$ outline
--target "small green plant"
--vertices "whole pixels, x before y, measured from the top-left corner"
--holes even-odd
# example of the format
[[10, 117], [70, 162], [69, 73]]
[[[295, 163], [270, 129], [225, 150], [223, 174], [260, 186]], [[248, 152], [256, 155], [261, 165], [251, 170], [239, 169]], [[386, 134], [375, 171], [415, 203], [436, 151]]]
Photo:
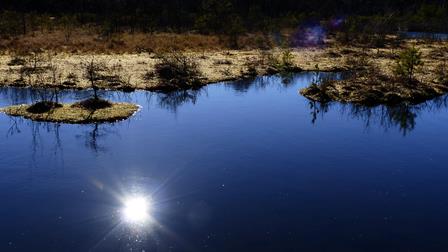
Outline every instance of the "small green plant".
[[285, 74], [295, 72], [299, 70], [299, 69], [293, 62], [293, 56], [292, 51], [288, 48], [289, 49], [284, 49], [279, 56], [270, 55], [268, 61], [269, 59], [269, 67], [275, 71], [273, 72], [279, 72], [277, 73]]
[[419, 50], [414, 47], [407, 49], [400, 53], [395, 65], [394, 72], [396, 76], [404, 80], [408, 83], [412, 83], [415, 79], [415, 73], [419, 71], [424, 64], [422, 60], [422, 54]]

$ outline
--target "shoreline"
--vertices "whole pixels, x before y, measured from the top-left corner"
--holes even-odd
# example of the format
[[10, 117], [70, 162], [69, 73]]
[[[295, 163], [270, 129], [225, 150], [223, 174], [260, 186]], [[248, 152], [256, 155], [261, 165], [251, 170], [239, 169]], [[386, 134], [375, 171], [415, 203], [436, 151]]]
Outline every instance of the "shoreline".
[[[367, 60], [374, 68], [378, 75], [392, 76], [391, 66], [395, 63], [397, 54], [405, 48], [414, 47], [421, 51], [424, 64], [422, 71], [415, 74], [416, 78], [424, 85], [430, 86], [437, 82], [435, 72], [439, 64], [443, 63], [448, 56], [448, 41], [424, 41], [407, 39], [398, 47], [389, 45], [385, 48], [370, 48], [341, 45], [331, 40], [327, 42], [325, 47], [317, 48], [302, 48], [288, 49], [276, 48], [269, 50], [235, 50], [211, 49], [206, 51], [192, 50], [182, 52], [186, 57], [196, 62], [201, 76], [199, 87], [206, 85], [229, 81], [233, 81], [268, 75], [277, 74], [278, 70], [273, 69], [268, 61], [274, 57], [281, 58], [285, 50], [289, 50], [292, 65], [297, 72], [315, 71], [324, 72], [358, 71]], [[160, 59], [160, 54], [152, 53], [82, 53], [52, 52], [44, 51], [38, 54], [25, 56], [14, 54], [0, 54], [0, 86], [29, 87], [34, 88], [82, 90], [91, 88], [89, 80], [84, 78], [82, 65], [90, 60], [94, 60], [105, 66], [102, 78], [96, 85], [99, 89], [131, 92], [135, 90], [160, 91], [172, 91], [154, 75], [155, 66]], [[34, 67], [34, 71], [30, 71], [30, 64]]]

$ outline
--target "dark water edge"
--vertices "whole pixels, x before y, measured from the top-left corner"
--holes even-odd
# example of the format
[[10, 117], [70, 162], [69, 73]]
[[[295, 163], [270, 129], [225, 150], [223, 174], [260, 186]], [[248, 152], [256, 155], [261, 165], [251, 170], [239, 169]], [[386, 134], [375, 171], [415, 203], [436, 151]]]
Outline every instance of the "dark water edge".
[[[0, 210], [0, 251], [210, 251], [443, 251], [448, 245], [445, 236], [448, 222], [447, 145], [448, 101], [446, 96], [420, 105], [370, 108], [337, 103], [325, 104], [311, 103], [298, 94], [298, 89], [307, 86], [314, 77], [312, 73], [302, 73], [287, 79], [276, 76], [212, 85], [196, 91], [183, 91], [164, 94], [140, 91], [132, 93], [105, 91], [102, 96], [115, 101], [135, 102], [144, 108], [133, 118], [112, 124], [72, 125], [33, 122], [0, 114], [0, 195], [3, 200]], [[121, 213], [122, 199], [132, 195], [149, 195], [153, 200], [152, 223], [143, 225], [132, 225], [124, 221]], [[39, 97], [39, 92], [31, 89], [0, 88], [0, 107], [31, 102]], [[87, 98], [90, 91], [65, 91], [61, 92], [61, 101], [68, 102]]]
[[448, 40], [448, 34], [446, 33], [440, 33], [422, 32], [404, 32], [399, 35], [405, 38], [416, 39], [428, 39], [438, 41], [444, 41]]

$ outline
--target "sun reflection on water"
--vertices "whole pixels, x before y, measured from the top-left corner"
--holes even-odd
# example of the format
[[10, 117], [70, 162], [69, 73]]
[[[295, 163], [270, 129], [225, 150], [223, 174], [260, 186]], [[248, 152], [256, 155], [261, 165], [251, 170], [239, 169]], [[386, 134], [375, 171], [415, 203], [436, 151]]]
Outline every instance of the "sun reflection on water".
[[131, 196], [124, 199], [122, 211], [122, 217], [125, 222], [135, 224], [142, 224], [146, 223], [151, 220], [152, 203], [151, 199], [147, 197], [141, 196]]

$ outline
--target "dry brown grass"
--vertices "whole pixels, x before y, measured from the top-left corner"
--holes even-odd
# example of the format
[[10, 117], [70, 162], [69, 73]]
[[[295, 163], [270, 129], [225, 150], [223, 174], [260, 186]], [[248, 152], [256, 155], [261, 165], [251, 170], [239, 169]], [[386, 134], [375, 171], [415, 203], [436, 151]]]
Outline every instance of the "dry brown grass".
[[[70, 53], [121, 53], [162, 52], [175, 50], [194, 51], [199, 51], [222, 50], [228, 48], [228, 41], [226, 37], [214, 35], [204, 35], [193, 33], [183, 33], [179, 34], [175, 33], [118, 33], [108, 37], [102, 37], [93, 29], [82, 29], [74, 30], [68, 41], [63, 30], [36, 32], [24, 36], [20, 36], [12, 38], [4, 38], [0, 39], [0, 52], [25, 52], [38, 49], [59, 53], [63, 52]], [[251, 49], [260, 47], [260, 41], [264, 41], [260, 34], [248, 34], [240, 38], [238, 43], [242, 49]], [[270, 41], [265, 41], [265, 44], [270, 44]]]

